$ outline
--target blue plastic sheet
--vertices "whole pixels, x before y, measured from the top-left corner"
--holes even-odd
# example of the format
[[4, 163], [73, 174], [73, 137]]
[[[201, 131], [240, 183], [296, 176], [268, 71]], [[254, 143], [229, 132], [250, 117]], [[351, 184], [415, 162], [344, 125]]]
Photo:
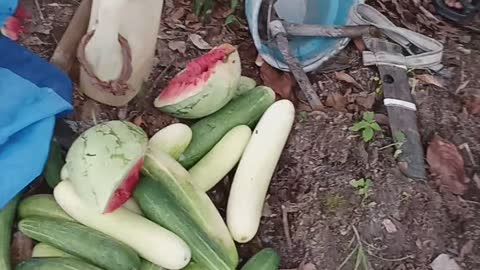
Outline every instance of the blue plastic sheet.
[[23, 47], [0, 35], [0, 166], [1, 170], [0, 177], [0, 209], [4, 207], [11, 199], [42, 173], [46, 162], [55, 124], [56, 117], [64, 116], [72, 110], [72, 83], [66, 75], [49, 63]]

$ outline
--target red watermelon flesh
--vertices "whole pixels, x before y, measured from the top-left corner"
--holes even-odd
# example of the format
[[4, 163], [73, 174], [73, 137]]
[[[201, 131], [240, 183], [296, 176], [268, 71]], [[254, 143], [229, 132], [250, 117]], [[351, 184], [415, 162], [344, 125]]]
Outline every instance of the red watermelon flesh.
[[110, 213], [121, 207], [125, 202], [131, 198], [133, 191], [140, 179], [140, 171], [142, 167], [144, 159], [141, 159], [132, 169], [128, 175], [122, 183], [114, 193], [106, 209], [105, 213]]
[[[231, 45], [227, 43], [216, 48], [187, 64], [185, 70], [172, 79], [169, 84], [161, 93], [158, 98], [167, 103], [169, 99], [174, 103], [178, 97], [182, 95], [186, 95], [186, 97], [192, 96], [202, 89], [202, 88], [198, 86], [206, 82], [215, 69], [216, 65], [219, 61], [225, 61], [230, 54], [237, 50]], [[192, 92], [187, 95], [184, 92]]]

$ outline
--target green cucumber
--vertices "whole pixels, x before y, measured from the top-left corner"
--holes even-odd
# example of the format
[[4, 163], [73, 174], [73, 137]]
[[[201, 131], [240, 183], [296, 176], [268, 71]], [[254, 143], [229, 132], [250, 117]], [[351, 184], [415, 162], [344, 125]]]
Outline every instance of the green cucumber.
[[187, 243], [191, 249], [193, 260], [210, 270], [233, 270], [237, 266], [231, 262], [223, 247], [219, 246], [217, 242], [213, 241], [193, 219], [190, 215], [187, 209], [182, 207], [175, 198], [171, 191], [160, 182], [149, 177], [142, 177], [134, 192], [134, 197], [146, 217], [173, 232], [183, 239]]
[[21, 201], [18, 207], [18, 214], [20, 219], [23, 219], [36, 216], [41, 217], [62, 219], [65, 220], [74, 221], [57, 203], [54, 198], [52, 194], [37, 194], [26, 198]]
[[270, 105], [274, 104], [275, 98], [275, 94], [271, 88], [264, 86], [259, 86], [236, 99], [231, 101], [224, 107], [215, 113], [204, 118], [191, 126], [192, 134], [192, 141], [183, 154], [180, 156], [179, 161], [185, 168], [189, 169], [193, 166], [216, 145], [227, 132], [236, 126], [241, 125], [246, 125], [253, 127]]
[[52, 257], [59, 257], [70, 258], [75, 257], [61, 250], [44, 243], [38, 243], [34, 248], [32, 252], [32, 256], [33, 258]]
[[140, 266], [140, 258], [130, 247], [104, 234], [74, 222], [58, 219], [39, 217], [31, 217], [19, 221], [19, 230], [24, 234], [33, 239], [50, 245], [82, 259], [92, 264], [107, 270], [127, 270], [138, 269]]
[[181, 270], [207, 270], [207, 269], [198, 264], [194, 262], [190, 262], [187, 266], [188, 267], [186, 267]]
[[265, 248], [259, 252], [251, 258], [247, 262], [241, 269], [242, 270], [275, 270], [279, 269], [280, 259], [280, 257], [276, 251], [270, 248]]
[[238, 262], [238, 253], [234, 242], [225, 222], [214, 204], [205, 192], [197, 188], [193, 183], [191, 175], [175, 160], [167, 154], [160, 151], [155, 155], [147, 154], [142, 168], [142, 173], [160, 183], [164, 189], [168, 191], [174, 199], [175, 203], [185, 210], [198, 226], [213, 240], [222, 247], [222, 252], [227, 254], [231, 265], [237, 266]]
[[12, 233], [12, 229], [14, 218], [15, 218], [16, 208], [18, 204], [20, 196], [18, 195], [12, 199], [4, 208], [0, 210], [0, 270], [11, 270], [10, 253], [10, 249]]
[[237, 88], [236, 93], [235, 91], [234, 99], [237, 98], [242, 95], [255, 88], [256, 86], [256, 81], [253, 79], [245, 76], [241, 76], [240, 78], [239, 85]]
[[102, 269], [75, 258], [33, 258], [20, 263], [14, 270], [102, 270]]
[[56, 141], [52, 141], [50, 149], [49, 155], [43, 174], [45, 178], [48, 185], [53, 189], [61, 180], [61, 171], [65, 163], [65, 158], [62, 153], [62, 149], [60, 144]]
[[142, 261], [141, 265], [140, 270], [163, 270], [165, 269], [159, 266], [154, 264], [147, 260], [142, 260]]

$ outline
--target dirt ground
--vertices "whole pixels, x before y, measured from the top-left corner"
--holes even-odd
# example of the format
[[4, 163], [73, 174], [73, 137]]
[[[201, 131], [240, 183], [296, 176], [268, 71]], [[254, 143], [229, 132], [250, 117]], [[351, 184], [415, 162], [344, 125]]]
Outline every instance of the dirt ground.
[[[426, 182], [413, 181], [403, 176], [395, 162], [393, 147], [381, 148], [392, 143], [390, 131], [382, 117], [386, 114], [380, 98], [376, 96], [374, 104], [363, 106], [358, 98], [374, 94], [378, 86], [376, 69], [361, 66], [361, 53], [352, 44], [326, 66], [310, 75], [312, 80], [322, 86], [318, 94], [325, 100], [335, 92], [354, 100], [340, 110], [336, 107], [316, 112], [299, 112], [293, 130], [273, 179], [258, 236], [250, 243], [240, 246], [241, 256], [246, 259], [263, 247], [272, 247], [281, 253], [282, 269], [298, 269], [301, 264], [312, 263], [317, 269], [336, 270], [346, 260], [342, 269], [354, 269], [357, 255], [347, 259], [359, 242], [355, 235], [357, 229], [361, 245], [372, 269], [393, 270], [422, 270], [431, 269], [429, 265], [441, 253], [451, 254], [465, 270], [480, 269], [480, 155], [480, 116], [471, 114], [466, 108], [465, 96], [479, 90], [480, 83], [476, 78], [480, 68], [480, 21], [464, 27], [447, 23], [435, 14], [429, 0], [377, 0], [366, 2], [375, 6], [398, 25], [433, 36], [445, 44], [444, 63], [446, 67], [441, 76], [443, 87], [439, 87], [415, 78], [414, 72], [410, 76], [415, 86], [413, 93], [418, 105], [419, 128], [425, 150], [435, 134], [462, 148], [461, 152], [465, 161], [466, 176], [470, 179], [467, 192], [460, 197], [440, 190], [431, 176]], [[189, 34], [197, 33], [213, 46], [227, 41], [239, 47], [244, 73], [262, 83], [259, 68], [254, 64], [257, 54], [247, 29], [242, 8], [237, 11], [241, 24], [223, 25], [228, 12], [229, 1], [219, 1], [209, 21], [202, 23], [192, 13], [190, 0], [165, 0], [162, 28], [158, 41], [157, 63], [148, 90], [137, 97], [127, 108], [111, 108], [100, 105], [77, 93], [75, 99], [76, 112], [73, 120], [77, 125], [79, 132], [92, 125], [92, 111], [98, 121], [110, 119], [128, 119], [142, 126], [151, 136], [159, 129], [176, 120], [161, 113], [152, 107], [153, 99], [174, 75], [184, 67], [186, 61], [205, 52], [197, 48], [188, 38]], [[23, 44], [47, 59], [51, 56], [78, 4], [77, 0], [38, 0], [39, 8], [31, 0], [23, 3], [34, 16], [28, 27], [32, 31], [21, 40]], [[383, 131], [369, 143], [364, 143], [358, 135], [349, 130], [367, 110], [377, 112]], [[369, 197], [364, 200], [348, 182], [366, 177], [374, 182]], [[224, 210], [229, 181], [228, 177], [210, 194], [220, 208]], [[340, 80], [333, 71], [341, 71], [350, 75], [359, 83], [358, 87]]]

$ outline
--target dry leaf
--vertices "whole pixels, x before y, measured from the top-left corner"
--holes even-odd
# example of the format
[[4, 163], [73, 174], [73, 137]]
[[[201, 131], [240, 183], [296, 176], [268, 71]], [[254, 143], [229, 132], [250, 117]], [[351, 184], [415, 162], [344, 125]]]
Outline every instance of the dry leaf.
[[343, 81], [353, 85], [359, 89], [363, 91], [363, 87], [350, 75], [344, 72], [335, 72], [335, 76], [337, 80]]
[[465, 178], [464, 161], [462, 156], [456, 146], [443, 139], [436, 134], [430, 143], [427, 152], [427, 161], [430, 166], [430, 171], [434, 176], [441, 190], [445, 190], [457, 195], [461, 195], [466, 191], [467, 187], [465, 184]]
[[366, 50], [366, 46], [362, 38], [354, 38], [353, 41], [355, 46], [359, 52], [362, 52]]
[[173, 9], [175, 10], [175, 11], [171, 13], [169, 17], [168, 18], [172, 20], [177, 20], [177, 21], [181, 19], [181, 18], [185, 16], [185, 9], [182, 7], [178, 8]]
[[398, 231], [394, 223], [389, 219], [384, 219], [382, 223], [383, 224], [385, 228], [388, 233], [394, 233]]
[[200, 35], [196, 34], [191, 34], [190, 33], [189, 38], [195, 46], [199, 49], [204, 50], [208, 50], [212, 49], [212, 46], [203, 39]]
[[176, 51], [178, 51], [183, 54], [185, 54], [186, 50], [186, 43], [183, 41], [170, 41], [168, 42], [168, 46], [171, 50]]
[[293, 87], [295, 82], [291, 75], [287, 73], [277, 70], [266, 63], [264, 63], [260, 68], [260, 76], [263, 81], [265, 86], [272, 88], [280, 97], [284, 99], [288, 99], [295, 103], [297, 99], [293, 91]]
[[434, 85], [441, 88], [444, 88], [444, 85], [441, 79], [437, 77], [427, 74], [423, 74], [421, 75], [417, 75], [415, 76], [417, 79], [422, 81], [428, 84]]
[[375, 103], [376, 99], [376, 95], [375, 93], [371, 93], [365, 96], [358, 95], [356, 98], [356, 103], [361, 106], [367, 110], [373, 109], [372, 108]]
[[326, 106], [331, 107], [338, 111], [342, 112], [346, 112], [347, 101], [345, 96], [335, 92], [328, 94], [325, 104]]
[[13, 236], [11, 248], [11, 257], [12, 265], [15, 265], [25, 260], [30, 258], [32, 255], [33, 246], [34, 246], [32, 239], [29, 238], [22, 233], [21, 232], [17, 232], [13, 234]]

